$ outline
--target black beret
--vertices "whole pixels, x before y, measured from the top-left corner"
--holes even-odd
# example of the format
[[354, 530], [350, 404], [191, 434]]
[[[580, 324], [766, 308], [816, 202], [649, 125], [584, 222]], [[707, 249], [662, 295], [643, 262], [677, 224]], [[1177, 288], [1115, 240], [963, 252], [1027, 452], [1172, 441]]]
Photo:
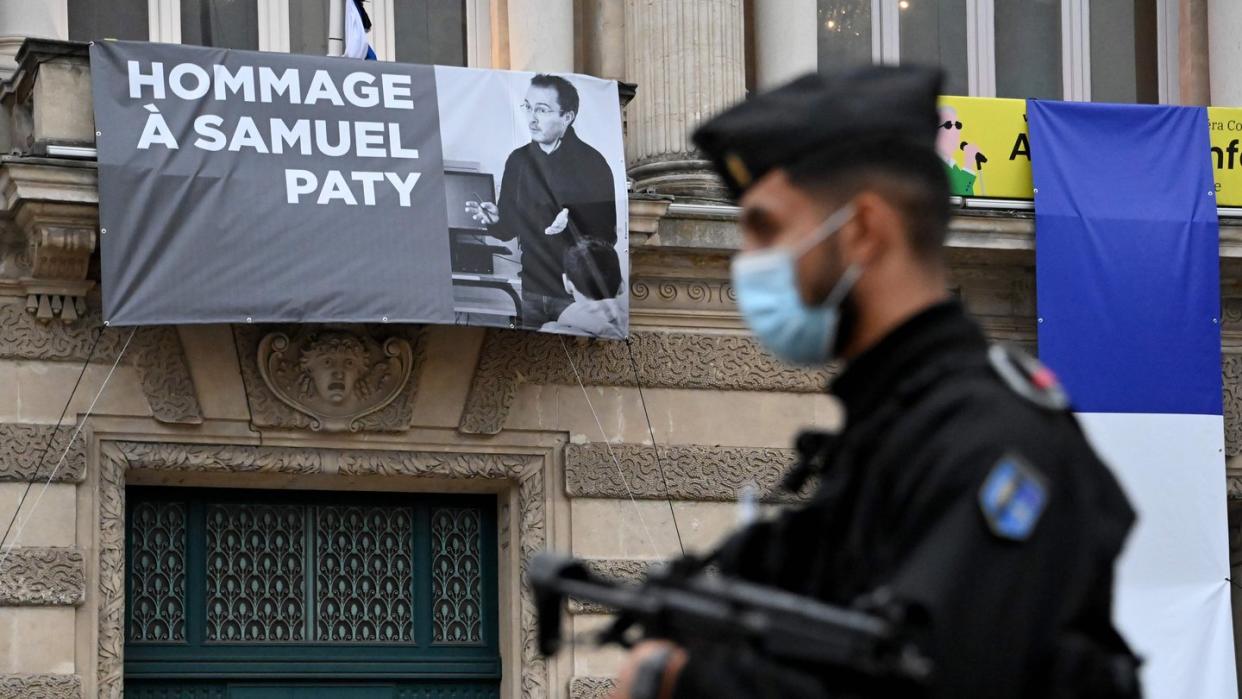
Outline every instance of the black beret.
[[748, 187], [772, 169], [789, 168], [809, 158], [823, 159], [827, 170], [834, 155], [844, 151], [857, 152], [871, 144], [890, 146], [895, 143], [917, 148], [934, 149], [938, 123], [937, 100], [941, 84], [941, 72], [934, 68], [915, 66], [869, 66], [832, 74], [808, 74], [777, 88], [754, 95], [707, 121], [692, 134], [695, 144], [711, 160], [736, 197], [741, 195]]

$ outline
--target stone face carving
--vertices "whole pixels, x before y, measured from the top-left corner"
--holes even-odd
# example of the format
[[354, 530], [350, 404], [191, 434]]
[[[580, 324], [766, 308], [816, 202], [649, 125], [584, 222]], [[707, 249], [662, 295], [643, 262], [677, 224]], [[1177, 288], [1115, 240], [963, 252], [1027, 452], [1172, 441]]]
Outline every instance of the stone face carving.
[[257, 362], [259, 371], [266, 385], [281, 401], [312, 418], [312, 430], [355, 431], [361, 427], [360, 418], [383, 408], [394, 400], [408, 381], [411, 373], [413, 356], [410, 342], [394, 336], [381, 343], [369, 337], [342, 331], [320, 331], [290, 335], [280, 332], [270, 333], [259, 342]]
[[89, 440], [89, 428], [84, 429], [66, 455], [65, 446], [76, 428], [72, 425], [62, 425], [49, 447], [49, 441], [53, 436], [55, 426], [0, 423], [0, 481], [21, 481], [46, 480], [64, 453], [65, 458], [53, 480], [59, 482], [80, 482], [84, 476], [86, 465], [86, 444]]
[[[124, 552], [125, 472], [130, 469], [314, 474], [335, 470], [342, 474], [509, 480], [517, 486], [519, 514], [518, 544], [524, 572], [527, 559], [546, 548], [545, 459], [541, 455], [418, 451], [349, 451], [228, 445], [168, 444], [106, 441], [102, 443], [99, 464], [99, 620], [97, 653], [98, 697], [121, 699], [123, 688], [124, 614]], [[538, 652], [534, 604], [527, 587], [523, 585], [519, 602], [521, 639], [520, 659], [522, 699], [540, 699], [549, 695], [547, 669]]]
[[0, 571], [0, 605], [9, 606], [76, 606], [84, 600], [85, 589], [84, 558], [79, 550], [67, 548], [31, 548], [14, 548], [5, 560], [4, 567]]
[[644, 445], [588, 443], [565, 445], [566, 492], [571, 497], [673, 499], [704, 501], [735, 501], [744, 487], [752, 483], [758, 487], [761, 494], [777, 501], [788, 501], [795, 498], [777, 490], [782, 475], [795, 463], [796, 453], [793, 449], [722, 447], [695, 445], [653, 447]]
[[81, 699], [82, 691], [80, 678], [76, 675], [34, 674], [0, 674], [0, 699]]
[[422, 357], [422, 332], [418, 326], [379, 326], [338, 327], [306, 326], [292, 330], [238, 326], [234, 328], [252, 420], [256, 427], [311, 429], [329, 431], [403, 431], [409, 428], [416, 388], [415, 370]]
[[828, 370], [794, 368], [781, 363], [766, 353], [752, 336], [734, 333], [700, 334], [676, 332], [633, 332], [630, 342], [638, 368], [636, 373], [625, 342], [570, 340], [542, 333], [517, 333], [488, 330], [458, 429], [465, 433], [496, 434], [502, 428], [519, 383], [574, 385], [579, 375], [586, 385], [733, 390], [812, 392], [822, 390], [829, 376]]

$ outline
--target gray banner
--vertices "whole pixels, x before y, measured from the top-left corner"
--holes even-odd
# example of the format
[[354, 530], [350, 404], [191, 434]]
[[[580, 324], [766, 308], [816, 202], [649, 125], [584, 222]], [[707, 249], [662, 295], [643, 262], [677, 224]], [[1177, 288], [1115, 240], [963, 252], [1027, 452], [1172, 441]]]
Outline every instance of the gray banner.
[[98, 155], [104, 317], [114, 325], [238, 322], [454, 322], [453, 286], [435, 73], [432, 67], [157, 44], [103, 41], [93, 44], [91, 55]]

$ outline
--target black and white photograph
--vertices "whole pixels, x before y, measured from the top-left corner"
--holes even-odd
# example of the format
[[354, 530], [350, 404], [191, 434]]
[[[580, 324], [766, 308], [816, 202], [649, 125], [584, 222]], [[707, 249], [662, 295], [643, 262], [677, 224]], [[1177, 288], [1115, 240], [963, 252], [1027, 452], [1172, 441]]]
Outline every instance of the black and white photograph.
[[[436, 67], [445, 173], [455, 315], [458, 323], [515, 327], [608, 338], [627, 336], [628, 233], [619, 103], [615, 83], [579, 75], [471, 71], [467, 69]], [[460, 79], [467, 70], [474, 80]]]

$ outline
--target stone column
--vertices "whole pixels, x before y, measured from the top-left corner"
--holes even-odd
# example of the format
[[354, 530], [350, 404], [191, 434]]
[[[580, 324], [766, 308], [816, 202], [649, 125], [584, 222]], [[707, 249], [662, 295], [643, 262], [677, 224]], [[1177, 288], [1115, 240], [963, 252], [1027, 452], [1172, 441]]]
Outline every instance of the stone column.
[[724, 190], [707, 163], [695, 151], [689, 137], [696, 124], [742, 99], [745, 93], [744, 19], [742, 0], [625, 0], [625, 28], [626, 79], [637, 84], [637, 95], [627, 108], [627, 160], [637, 190], [651, 189], [659, 193], [689, 196], [720, 196]]
[[510, 68], [514, 70], [533, 71], [574, 72], [574, 0], [508, 0], [507, 7]]
[[68, 39], [68, 13], [66, 0], [41, 0], [34, 2], [27, 0], [0, 0], [0, 77], [7, 78], [16, 69], [15, 55], [26, 37], [34, 37], [56, 39]]
[[1208, 0], [1178, 0], [1178, 67], [1179, 103], [1185, 105], [1206, 105], [1210, 102], [1208, 32]]
[[[1219, 106], [1242, 106], [1242, 76], [1238, 69], [1242, 62], [1242, 3], [1237, 0], [1206, 0], [1206, 14], [1203, 39], [1208, 44], [1205, 51], [1209, 58], [1209, 65], [1204, 67], [1210, 82], [1210, 103]], [[1200, 4], [1205, 0], [1182, 0], [1183, 3]], [[1185, 31], [1179, 31], [1179, 41], [1185, 36]], [[1185, 76], [1185, 65], [1180, 75]]]
[[818, 66], [817, 51], [817, 0], [755, 0], [754, 21], [757, 88], [761, 90], [770, 88], [786, 82], [805, 73], [816, 71]]
[[625, 47], [624, 24], [625, 4], [624, 0], [589, 0], [582, 5], [584, 17], [583, 22], [584, 35], [579, 39], [584, 45], [584, 63], [582, 67], [585, 72], [603, 78], [625, 80]]

